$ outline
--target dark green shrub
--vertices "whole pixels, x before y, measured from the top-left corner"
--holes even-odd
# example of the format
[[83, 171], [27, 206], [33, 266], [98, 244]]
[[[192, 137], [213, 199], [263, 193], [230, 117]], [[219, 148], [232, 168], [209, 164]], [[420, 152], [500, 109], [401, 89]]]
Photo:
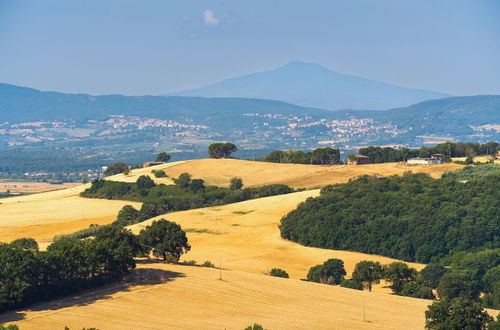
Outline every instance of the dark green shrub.
[[354, 289], [359, 290], [363, 290], [363, 285], [360, 283], [352, 279], [345, 279], [341, 281], [340, 286], [346, 288]]
[[336, 285], [340, 284], [346, 274], [343, 261], [339, 259], [332, 258], [325, 261], [322, 265], [318, 265], [311, 267], [307, 275], [307, 280], [312, 282], [316, 282], [325, 284]]
[[215, 268], [215, 265], [213, 263], [209, 261], [206, 261], [202, 264], [201, 265], [202, 267], [206, 267]]
[[289, 278], [289, 277], [288, 273], [284, 270], [279, 268], [273, 268], [269, 273], [270, 276], [285, 278]]

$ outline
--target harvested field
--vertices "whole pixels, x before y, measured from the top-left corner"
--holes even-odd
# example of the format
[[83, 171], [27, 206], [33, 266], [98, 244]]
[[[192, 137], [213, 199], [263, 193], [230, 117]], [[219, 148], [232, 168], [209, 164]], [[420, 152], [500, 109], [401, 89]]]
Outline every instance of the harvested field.
[[232, 159], [200, 159], [181, 163], [168, 168], [168, 174], [173, 177], [178, 177], [181, 173], [188, 172], [195, 178], [203, 179], [210, 185], [227, 186], [231, 177], [241, 177], [246, 187], [277, 183], [283, 183], [295, 188], [310, 188], [319, 187], [331, 184], [346, 182], [350, 179], [366, 174], [370, 175], [377, 174], [386, 176], [393, 175], [402, 175], [406, 170], [418, 173], [425, 172], [436, 178], [440, 177], [443, 173], [459, 169], [464, 166], [456, 164], [426, 165], [409, 165], [405, 163], [391, 163], [362, 165], [358, 166], [346, 165], [323, 166], [317, 165], [285, 164], [249, 161]]
[[[188, 260], [195, 260], [199, 263], [209, 260], [217, 265], [222, 261], [222, 267], [228, 269], [263, 274], [275, 267], [285, 269], [289, 274], [291, 278], [300, 279], [305, 278], [310, 267], [323, 262], [329, 258], [341, 258], [345, 263], [345, 267], [348, 273], [352, 272], [356, 263], [362, 260], [369, 260], [378, 261], [385, 264], [396, 260], [386, 257], [346, 251], [339, 251], [307, 247], [282, 239], [278, 227], [281, 218], [303, 201], [309, 197], [313, 197], [319, 195], [319, 190], [312, 190], [291, 194], [269, 197], [222, 206], [171, 213], [128, 227], [136, 233], [156, 219], [163, 218], [179, 223], [187, 232], [192, 249], [183, 259]], [[410, 264], [419, 269], [424, 265], [418, 264]]]
[[[12, 322], [24, 329], [62, 329], [66, 326], [72, 329], [80, 329], [84, 327], [95, 327], [102, 329], [240, 329], [254, 323], [260, 323], [267, 329], [424, 329], [424, 312], [431, 301], [397, 296], [374, 292], [360, 291], [313, 283], [234, 271], [222, 271], [222, 280], [219, 279], [219, 269], [162, 264], [142, 264], [130, 277], [129, 283], [108, 286], [72, 297], [34, 306], [29, 310], [3, 314], [0, 318], [0, 322]], [[366, 316], [363, 321], [363, 309]]]
[[[297, 280], [305, 277], [309, 268], [330, 258], [344, 259], [346, 269], [350, 274], [359, 260], [372, 260], [387, 263], [395, 260], [389, 258], [352, 252], [305, 247], [280, 238], [278, 225], [281, 217], [309, 197], [317, 196], [320, 190], [310, 190], [296, 193], [253, 200], [222, 206], [171, 213], [160, 217], [178, 222], [187, 232], [192, 249], [182, 260], [210, 261], [217, 265], [222, 264], [222, 281], [219, 269], [141, 261], [126, 281], [82, 293], [56, 301], [35, 305], [26, 310], [0, 314], [0, 323], [15, 323], [22, 329], [52, 329], [94, 327], [101, 329], [239, 329], [258, 322], [268, 329], [422, 329], [424, 325], [424, 312], [430, 301], [386, 294], [390, 290], [379, 285], [371, 293]], [[341, 182], [362, 174], [400, 174], [407, 170], [424, 171], [434, 176], [462, 167], [454, 164], [430, 166], [408, 166], [404, 164], [385, 164], [362, 166], [317, 166], [263, 163], [233, 160], [202, 160], [167, 164], [133, 171], [128, 175], [118, 175], [107, 179], [133, 182], [141, 175], [151, 175], [151, 170], [168, 168], [167, 174], [174, 177], [183, 172], [188, 172], [210, 184], [225, 185], [231, 177], [240, 176], [248, 186], [272, 183], [285, 183], [295, 187], [312, 187]], [[92, 223], [104, 224], [113, 221], [119, 209], [127, 203], [140, 207], [140, 203], [79, 198], [79, 193], [88, 186], [80, 186], [70, 189], [1, 200], [0, 211], [0, 241], [9, 241], [19, 237], [34, 237], [42, 241], [42, 248], [55, 235], [87, 227]], [[274, 267], [284, 268], [290, 275], [291, 280], [262, 275]], [[130, 227], [135, 232], [152, 222], [153, 219]], [[420, 269], [422, 264], [409, 264]]]
[[[139, 177], [143, 175], [148, 175], [152, 179], [158, 184], [173, 184], [173, 180], [169, 177], [165, 178], [155, 178], [153, 171], [158, 170], [162, 170], [166, 172], [170, 177], [170, 171], [167, 171], [169, 168], [185, 163], [185, 161], [176, 161], [178, 162], [165, 163], [165, 164], [153, 166], [145, 168], [140, 168], [131, 170], [129, 174], [120, 174], [112, 176], [105, 178], [108, 180], [114, 181], [129, 182], [136, 182]], [[179, 175], [175, 176], [175, 178]]]
[[4, 181], [0, 181], [0, 192], [4, 192], [9, 191], [12, 193], [37, 193], [56, 190], [65, 189], [81, 185], [80, 183], [72, 183], [52, 184], [44, 182], [22, 182]]
[[0, 242], [8, 242], [21, 237], [32, 237], [42, 242], [50, 241], [56, 234], [70, 233], [87, 227], [91, 224], [105, 224], [114, 221], [118, 212], [124, 205], [130, 204], [140, 208], [140, 203], [81, 198], [78, 194], [90, 185], [80, 185], [73, 188], [25, 196], [5, 198], [0, 201]]

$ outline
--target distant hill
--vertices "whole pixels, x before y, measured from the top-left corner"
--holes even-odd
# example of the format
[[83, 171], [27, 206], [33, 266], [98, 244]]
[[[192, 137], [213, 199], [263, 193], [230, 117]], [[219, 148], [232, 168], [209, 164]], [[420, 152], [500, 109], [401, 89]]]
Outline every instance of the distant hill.
[[[0, 122], [5, 121], [17, 123], [26, 121], [45, 120], [62, 120], [71, 119], [76, 121], [99, 120], [105, 120], [111, 115], [120, 115], [150, 117], [175, 120], [194, 120], [212, 123], [222, 121], [228, 117], [240, 116], [245, 113], [267, 113], [295, 115], [313, 114], [315, 115], [328, 114], [326, 110], [307, 108], [273, 100], [238, 98], [210, 98], [174, 96], [170, 97], [154, 96], [134, 96], [112, 95], [96, 96], [85, 94], [70, 94], [41, 91], [35, 89], [6, 84], [0, 84]], [[227, 121], [222, 123], [227, 126]]]
[[[61, 149], [73, 150], [65, 155], [97, 155], [104, 159], [123, 159], [133, 161], [144, 158], [141, 153], [151, 155], [160, 150], [174, 151], [186, 158], [205, 156], [207, 145], [215, 141], [231, 141], [239, 146], [239, 157], [255, 157], [276, 149], [306, 149], [328, 146], [338, 147], [344, 150], [370, 145], [394, 145], [419, 146], [447, 141], [458, 141], [485, 142], [493, 140], [500, 141], [500, 96], [483, 96], [453, 97], [422, 102], [411, 106], [382, 111], [362, 110], [345, 110], [333, 111], [303, 107], [279, 101], [243, 98], [212, 98], [177, 96], [140, 96], [68, 94], [42, 91], [0, 83], [0, 148], [6, 154], [0, 161], [0, 172], [3, 165], [5, 170], [18, 167], [9, 152], [20, 153], [20, 158], [27, 149], [43, 150], [42, 155], [51, 155]], [[86, 164], [87, 160], [84, 156], [81, 164]]]
[[448, 97], [446, 94], [425, 90], [405, 88], [359, 77], [335, 72], [317, 64], [298, 62], [292, 62], [275, 70], [256, 73], [230, 79], [202, 88], [165, 94], [167, 96], [175, 95], [184, 96], [217, 97], [237, 97], [279, 100], [307, 107], [313, 107], [331, 110], [348, 109], [359, 109], [382, 110], [406, 106], [427, 100]]

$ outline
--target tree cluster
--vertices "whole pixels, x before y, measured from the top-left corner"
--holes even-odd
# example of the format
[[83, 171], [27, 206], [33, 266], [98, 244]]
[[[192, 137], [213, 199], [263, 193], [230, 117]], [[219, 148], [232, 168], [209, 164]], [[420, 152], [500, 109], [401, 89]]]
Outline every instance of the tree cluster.
[[[80, 195], [89, 198], [97, 198], [134, 201], [143, 202], [141, 209], [137, 210], [131, 206], [125, 206], [119, 213], [115, 223], [124, 226], [140, 222], [153, 217], [173, 211], [177, 211], [233, 203], [246, 200], [290, 193], [295, 190], [285, 185], [277, 184], [242, 189], [243, 183], [241, 179], [235, 177], [231, 182], [231, 188], [224, 188], [206, 185], [202, 179], [192, 179], [188, 173], [183, 173], [175, 180], [175, 185], [156, 184], [147, 176], [140, 176], [136, 183], [132, 183], [109, 181], [102, 179], [97, 179], [92, 182], [91, 186]], [[93, 231], [98, 229], [90, 229], [84, 231]]]
[[346, 274], [344, 266], [344, 262], [339, 259], [333, 258], [329, 259], [322, 264], [311, 267], [307, 275], [307, 279], [308, 281], [320, 283], [332, 285], [336, 285], [340, 284]]
[[26, 245], [14, 243], [10, 244], [0, 244], [0, 312], [8, 309], [21, 307], [28, 304], [57, 297], [120, 279], [131, 271], [136, 266], [133, 258], [141, 249], [137, 237], [128, 231], [120, 228], [110, 227], [98, 233], [93, 240], [80, 240], [72, 239], [60, 240], [49, 245], [46, 251], [38, 251], [33, 244]]
[[171, 158], [171, 156], [165, 152], [161, 152], [157, 155], [156, 160], [156, 162], [161, 162], [165, 163], [169, 161]]
[[118, 174], [123, 173], [127, 173], [129, 170], [129, 166], [121, 161], [110, 166], [108, 166], [104, 172], [104, 175], [109, 176]]
[[388, 147], [380, 147], [372, 146], [359, 149], [359, 154], [370, 157], [372, 163], [398, 162], [405, 161], [409, 158], [418, 157], [426, 158], [431, 156], [434, 154], [442, 154], [445, 156], [445, 160], [451, 161], [451, 157], [462, 157], [484, 155], [493, 155], [500, 150], [500, 145], [496, 142], [490, 142], [483, 144], [469, 142], [465, 143], [457, 143], [447, 142], [431, 147], [424, 147], [416, 149], [412, 149], [404, 148], [396, 149]]
[[433, 179], [424, 174], [415, 174], [407, 173], [401, 177], [396, 176], [383, 178], [364, 176], [347, 183], [324, 187], [319, 198], [310, 198], [282, 219], [280, 227], [282, 237], [308, 246], [355, 251], [386, 256], [404, 260], [427, 263], [433, 260], [439, 260], [460, 251], [470, 251], [500, 246], [500, 175], [494, 175], [472, 179], [464, 183], [449, 178]]
[[318, 164], [325, 165], [340, 164], [340, 150], [327, 147], [324, 148], [317, 148], [311, 152], [307, 152], [300, 150], [287, 150], [289, 151], [276, 150], [271, 152], [260, 160], [267, 162], [280, 163], [305, 164]]
[[134, 235], [129, 231], [116, 225], [101, 226], [101, 230], [96, 232], [93, 239], [80, 240], [67, 238], [58, 240], [49, 245], [46, 251], [39, 251], [36, 242], [30, 238], [16, 240], [9, 244], [0, 243], [0, 312], [8, 309], [17, 308], [36, 302], [50, 299], [119, 280], [129, 273], [136, 265], [133, 257], [152, 254], [163, 259], [176, 262], [182, 254], [187, 253], [190, 249], [186, 234], [179, 225], [161, 218], [143, 229], [138, 236]]

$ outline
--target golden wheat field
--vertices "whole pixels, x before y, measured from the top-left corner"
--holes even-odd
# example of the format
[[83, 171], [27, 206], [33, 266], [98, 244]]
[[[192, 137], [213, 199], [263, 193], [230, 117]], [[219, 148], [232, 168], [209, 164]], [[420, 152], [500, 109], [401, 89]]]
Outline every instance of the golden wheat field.
[[[70, 297], [33, 306], [26, 310], [0, 315], [0, 323], [16, 323], [23, 329], [47, 329], [95, 327], [102, 329], [241, 329], [256, 322], [268, 329], [422, 329], [424, 324], [424, 312], [430, 301], [390, 295], [388, 289], [378, 284], [372, 293], [300, 281], [306, 275], [309, 268], [330, 258], [343, 259], [347, 272], [351, 273], [356, 263], [362, 260], [371, 260], [389, 263], [395, 259], [360, 253], [306, 247], [281, 239], [278, 226], [280, 219], [307, 198], [317, 196], [320, 190], [316, 189], [221, 206], [171, 213], [157, 218], [163, 217], [180, 224], [187, 233], [192, 249], [182, 260], [210, 261], [224, 270], [192, 266], [172, 265], [141, 260], [127, 281], [84, 292]], [[319, 166], [261, 163], [227, 159], [223, 160], [200, 160], [167, 164], [133, 171], [127, 175], [119, 174], [108, 179], [119, 181], [133, 182], [141, 175], [153, 176], [151, 170], [164, 169], [170, 177], [177, 177], [180, 173], [189, 172], [196, 178], [204, 178], [208, 184], [226, 185], [229, 179], [235, 176], [242, 177], [247, 186], [275, 183], [285, 183], [295, 187], [312, 187], [341, 182], [363, 174], [399, 175], [408, 170], [430, 173], [433, 177], [462, 166], [451, 164], [439, 166], [407, 166], [403, 164], [388, 164], [357, 166]], [[140, 208], [140, 203], [80, 198], [79, 193], [89, 186], [84, 185], [70, 189], [0, 200], [0, 241], [8, 241], [21, 237], [34, 237], [45, 246], [55, 234], [72, 232], [94, 223], [104, 224], [114, 220], [119, 209], [127, 203]], [[264, 274], [274, 267], [284, 268], [290, 275], [291, 279], [274, 278]], [[135, 234], [155, 219], [129, 227]], [[420, 270], [422, 264], [410, 264]]]
[[140, 203], [81, 198], [78, 194], [90, 185], [81, 185], [73, 188], [17, 197], [5, 198], [0, 201], [0, 241], [7, 242], [23, 237], [32, 237], [41, 242], [50, 241], [54, 235], [69, 233], [85, 228], [92, 224], [104, 224], [112, 222], [123, 205], [130, 204], [140, 208]]
[[29, 310], [1, 315], [0, 322], [19, 324], [21, 329], [63, 329], [66, 325], [71, 329], [81, 329], [85, 327], [96, 327], [103, 330], [116, 329], [229, 329], [240, 330], [256, 322], [269, 329], [422, 329], [424, 325], [424, 311], [431, 302], [426, 300], [409, 298], [374, 292], [360, 291], [290, 279], [282, 279], [263, 275], [234, 271], [222, 271], [222, 281], [218, 269], [200, 267], [148, 263], [139, 265], [129, 278], [128, 283], [107, 286], [100, 289], [85, 292], [80, 295], [34, 306]]
[[[385, 264], [396, 260], [385, 257], [346, 251], [339, 251], [307, 247], [282, 239], [278, 227], [281, 218], [296, 207], [300, 203], [310, 197], [319, 196], [319, 189], [258, 199], [222, 206], [171, 213], [129, 227], [135, 234], [156, 219], [163, 218], [177, 222], [187, 231], [192, 250], [182, 258], [186, 260], [196, 260], [199, 264], [207, 260], [212, 262], [218, 266], [222, 262], [222, 268], [263, 274], [275, 267], [285, 269], [289, 274], [291, 278], [300, 279], [305, 278], [310, 267], [323, 262], [329, 258], [338, 258], [344, 260], [347, 273], [352, 272], [356, 263], [362, 260], [369, 260], [378, 261]], [[424, 266], [419, 264], [410, 264], [418, 269]]]
[[427, 173], [436, 178], [440, 177], [443, 173], [459, 169], [464, 166], [456, 164], [426, 165], [409, 165], [405, 163], [390, 163], [363, 165], [359, 166], [345, 165], [322, 166], [318, 165], [286, 164], [259, 162], [231, 159], [202, 159], [180, 163], [165, 170], [170, 177], [176, 177], [185, 172], [189, 173], [195, 178], [203, 179], [210, 185], [227, 186], [231, 177], [241, 177], [246, 187], [277, 183], [283, 183], [295, 188], [311, 188], [324, 186], [329, 184], [342, 183], [361, 175], [372, 175], [377, 174], [386, 176], [393, 175], [400, 175], [407, 171], [418, 173]]
[[[320, 187], [328, 184], [345, 182], [354, 177], [365, 174], [375, 174], [388, 175], [401, 174], [407, 171], [424, 172], [438, 178], [442, 173], [462, 168], [462, 165], [450, 164], [427, 166], [423, 165], [411, 166], [404, 164], [392, 163], [357, 166], [328, 166], [285, 164], [280, 164], [229, 159], [204, 159], [198, 160], [173, 162], [147, 168], [133, 169], [128, 175], [120, 174], [106, 178], [114, 181], [135, 182], [140, 175], [147, 175], [154, 179], [156, 183], [172, 184], [172, 179], [185, 172], [191, 173], [193, 177], [206, 179], [207, 184], [226, 186], [232, 176], [242, 177], [246, 186], [252, 186], [275, 183], [284, 183], [296, 188], [301, 187]], [[141, 203], [80, 198], [79, 194], [91, 185], [87, 184], [66, 189], [24, 196], [0, 199], [0, 241], [10, 241], [27, 235], [46, 243], [56, 234], [70, 233], [87, 227], [91, 224], [106, 224], [112, 222], [120, 208], [127, 204], [139, 207]], [[155, 178], [152, 170], [165, 170], [169, 178]]]

